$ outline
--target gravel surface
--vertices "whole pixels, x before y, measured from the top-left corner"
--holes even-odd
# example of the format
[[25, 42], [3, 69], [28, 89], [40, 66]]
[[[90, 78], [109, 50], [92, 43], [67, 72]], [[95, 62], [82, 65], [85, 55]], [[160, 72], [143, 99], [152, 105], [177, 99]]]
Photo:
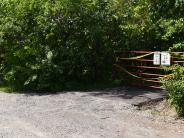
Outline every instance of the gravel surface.
[[69, 92], [53, 94], [44, 94], [40, 95], [36, 94], [11, 94], [0, 92], [0, 99], [1, 102], [0, 107], [0, 138], [150, 138], [160, 137], [175, 138], [180, 138], [184, 137], [184, 124], [174, 124], [162, 121], [154, 120], [141, 114], [136, 108], [127, 103], [120, 101], [116, 101], [90, 96], [89, 94], [77, 92]]

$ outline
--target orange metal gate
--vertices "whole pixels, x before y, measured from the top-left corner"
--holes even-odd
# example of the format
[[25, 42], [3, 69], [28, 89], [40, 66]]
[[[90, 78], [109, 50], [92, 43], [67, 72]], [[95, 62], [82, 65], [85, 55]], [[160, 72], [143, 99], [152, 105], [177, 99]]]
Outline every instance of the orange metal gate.
[[[173, 75], [171, 74], [161, 74], [144, 72], [143, 69], [147, 71], [150, 70], [164, 70], [162, 67], [158, 66], [151, 66], [151, 63], [147, 64], [149, 65], [142, 65], [146, 62], [153, 62], [153, 59], [149, 56], [155, 52], [139, 51], [124, 51], [122, 52], [116, 52], [114, 56], [115, 57], [114, 66], [114, 79], [116, 79], [120, 78], [119, 75], [119, 73], [127, 74], [130, 76], [124, 76], [120, 77], [123, 78], [127, 80], [136, 80], [140, 82], [138, 83], [124, 82], [126, 83], [134, 85], [144, 86], [149, 87], [161, 89], [163, 89], [163, 88], [158, 86], [152, 85], [146, 85], [142, 83], [144, 82], [150, 82], [154, 84], [157, 83], [162, 83], [158, 80], [158, 77], [171, 77]], [[173, 65], [175, 63], [184, 63], [184, 61], [173, 60], [175, 59], [173, 58], [175, 57], [171, 56], [171, 65]], [[131, 58], [129, 55], [130, 54], [138, 54], [137, 58]], [[122, 53], [123, 55], [128, 54], [129, 58], [123, 58], [121, 57]], [[125, 68], [134, 68], [134, 70], [140, 70], [138, 71], [130, 71]], [[139, 65], [133, 65], [130, 61], [135, 62], [135, 61], [139, 63]], [[183, 54], [183, 52], [170, 52], [172, 53], [179, 54]], [[149, 59], [143, 59], [143, 57], [149, 57]], [[127, 62], [122, 62], [123, 61], [129, 61], [130, 64], [127, 64]], [[149, 77], [157, 77], [157, 78], [151, 78]], [[162, 72], [160, 71], [159, 71], [157, 72]], [[121, 60], [121, 63], [118, 62], [120, 62]]]

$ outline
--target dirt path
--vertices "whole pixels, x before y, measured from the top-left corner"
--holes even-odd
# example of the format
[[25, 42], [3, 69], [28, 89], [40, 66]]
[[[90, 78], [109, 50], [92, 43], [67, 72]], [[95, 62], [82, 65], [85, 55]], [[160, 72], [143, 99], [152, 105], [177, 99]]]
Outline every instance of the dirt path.
[[153, 138], [155, 137], [180, 138], [184, 137], [184, 126], [181, 124], [174, 124], [156, 121], [149, 118], [145, 117], [136, 111], [134, 107], [127, 103], [94, 97], [88, 94], [75, 92], [63, 93], [53, 94], [55, 95], [47, 94], [43, 95], [31, 94], [27, 95], [23, 94], [9, 94], [0, 92], [0, 99], [1, 102], [0, 107], [0, 137], [5, 138], [74, 138], [147, 138], [149, 137]]

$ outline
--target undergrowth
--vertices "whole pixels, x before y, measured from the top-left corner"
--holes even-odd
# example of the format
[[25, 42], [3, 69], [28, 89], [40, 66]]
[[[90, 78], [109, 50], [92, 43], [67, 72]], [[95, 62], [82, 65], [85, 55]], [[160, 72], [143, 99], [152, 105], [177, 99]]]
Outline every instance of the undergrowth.
[[[60, 91], [81, 91], [98, 90], [110, 88], [114, 88], [120, 86], [124, 85], [123, 84], [123, 79], [118, 79], [114, 81], [92, 82], [94, 83], [84, 82], [71, 81], [66, 83], [65, 87], [66, 88]], [[11, 89], [5, 82], [0, 82], [0, 91], [8, 93], [16, 94], [23, 93], [29, 93], [34, 92], [32, 91], [23, 91]], [[42, 92], [48, 92], [50, 91], [46, 90], [45, 91], [41, 90], [43, 91], [33, 91], [39, 93]], [[56, 93], [51, 91], [50, 92], [51, 93]]]

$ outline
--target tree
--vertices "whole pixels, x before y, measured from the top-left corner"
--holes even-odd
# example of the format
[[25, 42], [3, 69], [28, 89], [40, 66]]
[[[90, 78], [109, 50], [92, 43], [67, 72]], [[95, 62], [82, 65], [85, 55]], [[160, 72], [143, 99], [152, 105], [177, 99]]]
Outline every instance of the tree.
[[168, 19], [174, 19], [183, 18], [184, 16], [184, 1], [182, 0], [158, 0], [154, 1], [151, 1], [150, 12], [150, 16], [153, 21], [155, 21], [161, 18], [162, 17]]
[[2, 68], [3, 73], [11, 88], [18, 89], [45, 89], [55, 91], [62, 90], [67, 82], [73, 80], [80, 80], [85, 77], [88, 81], [96, 78], [93, 77], [98, 75], [103, 78], [109, 73], [113, 59], [108, 60], [109, 56], [112, 55], [117, 46], [117, 43], [121, 38], [122, 29], [118, 26], [121, 24], [121, 17], [117, 18], [115, 10], [109, 10], [109, 1], [101, 0], [85, 1], [87, 0], [64, 0], [60, 1], [34, 0], [29, 1], [19, 0], [2, 1], [0, 12], [0, 41], [1, 51], [5, 52]]

